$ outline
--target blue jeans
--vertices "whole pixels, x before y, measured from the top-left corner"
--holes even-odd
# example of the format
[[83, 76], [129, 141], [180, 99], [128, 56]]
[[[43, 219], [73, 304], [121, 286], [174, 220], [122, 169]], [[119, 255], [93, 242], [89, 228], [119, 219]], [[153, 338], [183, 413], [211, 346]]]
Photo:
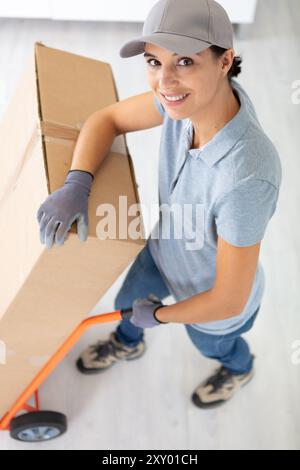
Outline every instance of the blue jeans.
[[[227, 369], [234, 374], [240, 374], [248, 372], [252, 367], [253, 359], [247, 343], [240, 335], [248, 330], [252, 327], [260, 307], [258, 307], [246, 324], [239, 329], [231, 333], [224, 335], [213, 335], [204, 333], [197, 330], [188, 324], [184, 324], [189, 337], [198, 350], [206, 357], [218, 360]], [[161, 300], [171, 295], [151, 255], [148, 245], [148, 243], [137, 256], [129, 271], [115, 299], [115, 309], [130, 308], [133, 302], [136, 298], [145, 298], [151, 293], [155, 294]], [[127, 346], [135, 346], [144, 336], [144, 330], [134, 325], [128, 320], [122, 320], [119, 324], [116, 330], [116, 336], [118, 340]]]

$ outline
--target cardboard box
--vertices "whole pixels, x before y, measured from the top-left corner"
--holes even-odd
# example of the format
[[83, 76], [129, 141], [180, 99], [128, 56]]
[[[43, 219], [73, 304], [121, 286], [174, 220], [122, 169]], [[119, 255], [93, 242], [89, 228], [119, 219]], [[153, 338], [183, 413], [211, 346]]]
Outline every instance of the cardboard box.
[[[80, 242], [74, 223], [63, 246], [54, 245], [49, 251], [39, 240], [39, 227], [36, 217], [37, 210], [49, 194], [62, 186], [70, 166], [77, 137], [84, 122], [93, 112], [118, 101], [118, 97], [111, 66], [107, 63], [48, 47], [40, 43], [35, 43], [35, 49], [0, 126], [1, 163], [0, 184], [0, 343], [6, 347], [6, 364], [0, 364], [0, 420], [49, 359], [90, 311], [145, 245], [144, 228], [140, 217], [142, 237], [137, 239], [123, 238], [100, 240], [97, 236], [96, 227], [101, 218], [95, 214], [97, 206], [102, 203], [113, 204], [118, 215], [119, 207], [119, 195], [127, 195], [128, 206], [139, 201], [132, 163], [124, 135], [117, 137], [95, 176], [89, 200], [89, 236], [86, 242]], [[127, 219], [129, 225], [134, 216]]]

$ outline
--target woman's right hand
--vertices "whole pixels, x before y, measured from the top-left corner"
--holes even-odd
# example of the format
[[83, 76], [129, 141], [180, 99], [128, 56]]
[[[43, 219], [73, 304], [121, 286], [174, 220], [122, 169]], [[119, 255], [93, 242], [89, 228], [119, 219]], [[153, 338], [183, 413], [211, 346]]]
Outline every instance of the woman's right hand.
[[93, 180], [92, 174], [83, 170], [70, 170], [63, 187], [50, 194], [37, 211], [37, 217], [40, 227], [40, 237], [41, 243], [46, 244], [47, 248], [51, 248], [52, 244], [55, 243], [62, 246], [73, 223], [77, 219], [77, 230], [78, 236], [81, 241], [86, 241], [88, 233], [88, 198], [90, 193]]

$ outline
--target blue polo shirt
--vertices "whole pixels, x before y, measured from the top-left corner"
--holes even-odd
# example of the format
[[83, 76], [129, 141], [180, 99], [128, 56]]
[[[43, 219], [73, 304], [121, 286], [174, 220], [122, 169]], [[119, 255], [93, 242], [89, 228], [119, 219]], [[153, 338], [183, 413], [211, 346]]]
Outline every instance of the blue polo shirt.
[[[153, 97], [157, 108], [164, 118], [161, 134], [159, 164], [159, 197], [160, 213], [159, 220], [149, 236], [148, 243], [151, 254], [169, 290], [177, 302], [212, 288], [215, 282], [216, 270], [217, 241], [218, 235], [234, 246], [243, 247], [254, 245], [263, 239], [268, 223], [274, 213], [278, 198], [282, 174], [280, 158], [275, 147], [263, 130], [258, 120], [253, 104], [241, 85], [233, 78], [232, 87], [241, 104], [238, 113], [201, 148], [191, 149], [193, 137], [193, 125], [189, 119], [172, 120], [156, 96]], [[191, 326], [205, 333], [220, 335], [231, 333], [245, 324], [261, 303], [265, 286], [265, 278], [263, 268], [259, 260], [251, 292], [246, 305], [239, 315], [223, 320], [191, 324]]]

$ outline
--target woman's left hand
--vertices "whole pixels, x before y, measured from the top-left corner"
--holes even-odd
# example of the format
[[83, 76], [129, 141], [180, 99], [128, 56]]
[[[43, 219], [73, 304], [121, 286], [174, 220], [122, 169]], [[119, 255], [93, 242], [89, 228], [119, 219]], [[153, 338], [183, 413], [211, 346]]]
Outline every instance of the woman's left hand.
[[159, 301], [152, 301], [148, 299], [136, 299], [132, 305], [132, 310], [133, 312], [130, 321], [133, 324], [138, 327], [145, 328], [149, 328], [163, 324], [165, 324], [168, 322], [161, 322], [157, 320], [154, 315], [155, 311], [160, 308], [166, 306]]

